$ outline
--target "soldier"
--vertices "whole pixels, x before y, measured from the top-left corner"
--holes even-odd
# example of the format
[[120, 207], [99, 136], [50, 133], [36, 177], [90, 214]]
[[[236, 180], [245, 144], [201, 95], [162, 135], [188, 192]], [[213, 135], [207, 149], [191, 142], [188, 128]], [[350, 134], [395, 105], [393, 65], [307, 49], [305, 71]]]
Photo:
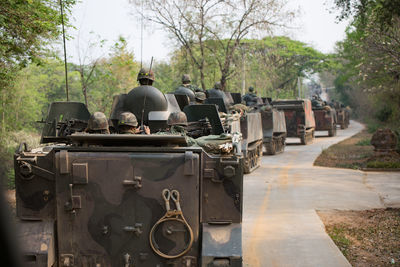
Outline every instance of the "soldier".
[[165, 132], [159, 132], [155, 134], [163, 135], [167, 134], [178, 135], [184, 136], [189, 147], [190, 146], [195, 146], [197, 145], [196, 141], [192, 138], [187, 136], [187, 132], [185, 128], [187, 125], [187, 118], [185, 113], [183, 112], [172, 112], [169, 116], [167, 120], [167, 123], [169, 127]]
[[173, 134], [179, 133], [183, 133], [186, 134], [186, 131], [184, 127], [187, 126], [187, 117], [185, 113], [180, 111], [181, 112], [172, 112], [169, 116], [167, 120], [167, 123], [169, 127], [169, 132]]
[[189, 98], [191, 103], [195, 101], [195, 97], [194, 93], [197, 88], [195, 86], [191, 85], [191, 80], [189, 74], [183, 74], [182, 79], [182, 83], [174, 92], [174, 94], [187, 95]]
[[88, 121], [88, 125], [85, 131], [86, 132], [92, 134], [110, 134], [109, 128], [108, 121], [104, 113], [100, 112], [94, 112], [90, 117]]
[[148, 70], [144, 68], [143, 68], [139, 71], [138, 75], [137, 80], [141, 86], [143, 85], [147, 85], [152, 86], [152, 85], [155, 80], [155, 76], [153, 71], [152, 70]]
[[195, 92], [195, 103], [198, 104], [203, 104], [206, 98], [206, 96], [204, 92]]
[[[120, 114], [118, 124], [118, 130], [120, 134], [138, 134], [142, 132], [141, 128], [137, 128], [138, 124], [136, 116], [133, 113], [129, 112], [124, 112]], [[146, 134], [150, 134], [150, 130], [148, 126], [144, 126], [144, 131], [142, 131]]]
[[243, 101], [245, 101], [247, 107], [248, 106], [252, 106], [257, 104], [257, 96], [254, 92], [254, 87], [250, 86], [248, 89], [248, 93], [243, 96]]
[[[136, 117], [139, 125], [148, 125], [148, 116], [149, 112], [154, 111], [166, 111], [168, 108], [168, 102], [163, 93], [152, 85], [155, 80], [155, 74], [150, 70], [142, 68], [139, 72], [137, 79], [140, 85], [141, 86], [136, 87], [129, 92], [125, 98], [123, 102], [123, 109], [120, 111], [128, 111], [133, 113]], [[119, 117], [113, 117], [116, 119]]]

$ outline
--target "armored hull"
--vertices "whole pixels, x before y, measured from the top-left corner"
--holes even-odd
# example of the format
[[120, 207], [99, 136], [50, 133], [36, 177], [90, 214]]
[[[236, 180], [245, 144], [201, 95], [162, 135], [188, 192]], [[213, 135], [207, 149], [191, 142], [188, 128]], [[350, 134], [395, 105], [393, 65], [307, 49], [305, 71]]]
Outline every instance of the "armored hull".
[[[22, 145], [14, 156], [18, 222], [26, 266], [214, 266], [242, 266], [241, 226], [242, 216], [243, 170], [241, 153], [210, 154], [200, 147], [189, 147], [184, 135], [136, 135], [71, 133], [63, 136], [57, 131], [44, 136], [42, 140], [58, 141], [59, 145], [50, 145], [30, 150]], [[217, 122], [213, 122], [211, 126], [215, 132]], [[65, 123], [55, 120], [56, 126]], [[221, 234], [227, 237], [221, 239]], [[85, 121], [83, 117], [77, 119]]]
[[315, 121], [314, 116], [311, 105], [311, 101], [307, 99], [303, 99], [299, 100], [277, 100], [272, 102], [272, 105], [278, 109], [284, 111], [285, 115], [286, 124], [287, 132], [287, 137], [296, 137], [300, 138], [301, 144], [305, 145], [313, 141], [314, 137], [315, 127]]
[[285, 149], [286, 131], [286, 126], [285, 115], [283, 111], [279, 111], [273, 108], [267, 110], [262, 110], [261, 112], [263, 135], [263, 141], [267, 156], [268, 155], [274, 155], [278, 153], [282, 153]]
[[336, 135], [336, 127], [337, 122], [336, 115], [336, 111], [328, 106], [324, 106], [326, 107], [317, 108], [313, 108], [313, 110], [315, 118], [316, 126], [315, 130], [318, 131], [328, 131], [328, 136], [331, 137]]

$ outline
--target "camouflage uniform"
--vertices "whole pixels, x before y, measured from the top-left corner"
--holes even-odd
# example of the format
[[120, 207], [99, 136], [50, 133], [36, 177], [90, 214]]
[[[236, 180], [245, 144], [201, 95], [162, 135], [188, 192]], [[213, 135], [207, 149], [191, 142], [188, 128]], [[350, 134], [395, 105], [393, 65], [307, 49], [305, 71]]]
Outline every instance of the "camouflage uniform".
[[167, 129], [167, 131], [158, 132], [155, 134], [160, 135], [179, 135], [184, 136], [189, 147], [190, 146], [196, 146], [197, 144], [195, 140], [187, 135], [187, 130], [186, 132], [185, 126], [187, 126], [187, 118], [185, 113], [181, 112], [174, 112], [169, 115], [167, 122], [169, 129]]

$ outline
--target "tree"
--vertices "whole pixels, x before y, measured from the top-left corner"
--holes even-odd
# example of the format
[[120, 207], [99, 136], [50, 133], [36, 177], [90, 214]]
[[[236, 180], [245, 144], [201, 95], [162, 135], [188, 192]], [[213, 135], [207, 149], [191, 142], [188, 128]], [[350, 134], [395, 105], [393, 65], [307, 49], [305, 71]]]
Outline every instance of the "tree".
[[[15, 77], [14, 75], [17, 70], [22, 67], [33, 61], [38, 62], [42, 53], [49, 41], [55, 40], [60, 34], [59, 24], [61, 26], [60, 7], [58, 1], [46, 0], [39, 1], [17, 0], [2, 0], [0, 6], [0, 91], [9, 87]], [[65, 0], [64, 4], [67, 14], [65, 21], [68, 25], [68, 15], [71, 8], [75, 4], [75, 0]]]
[[400, 48], [400, 1], [379, 0], [373, 1], [346, 1], [341, 1], [347, 4], [345, 11], [350, 10], [344, 16], [353, 16], [353, 21], [347, 31], [346, 38], [343, 42], [339, 43], [338, 49], [342, 66], [339, 70], [335, 82], [336, 90], [344, 101], [352, 105], [361, 118], [374, 117], [380, 121], [400, 127]]
[[[265, 33], [274, 29], [275, 27], [284, 25], [283, 21], [287, 22], [293, 17], [293, 13], [285, 11], [285, 2], [278, 0], [170, 0], [147, 0], [143, 1], [135, 0], [134, 3], [139, 7], [144, 6], [146, 10], [142, 15], [148, 20], [159, 25], [170, 33], [171, 39], [175, 40], [186, 52], [188, 56], [199, 71], [202, 89], [206, 89], [204, 72], [205, 68], [205, 59], [207, 55], [214, 55], [216, 48], [220, 54], [216, 56], [221, 76], [220, 81], [224, 89], [227, 81], [233, 73], [231, 68], [234, 55], [242, 39], [246, 37], [251, 32], [255, 35], [259, 33]], [[194, 49], [195, 45], [199, 49]]]

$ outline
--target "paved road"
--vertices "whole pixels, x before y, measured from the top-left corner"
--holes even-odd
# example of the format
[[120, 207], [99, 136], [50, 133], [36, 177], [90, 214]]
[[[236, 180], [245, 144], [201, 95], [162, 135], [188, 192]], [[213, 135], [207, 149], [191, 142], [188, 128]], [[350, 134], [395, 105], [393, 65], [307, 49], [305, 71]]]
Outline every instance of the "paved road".
[[[313, 144], [305, 146], [297, 145], [288, 145], [284, 153], [276, 156], [264, 156], [262, 160], [262, 166], [251, 174], [244, 177], [244, 215], [243, 219], [244, 265], [249, 267], [268, 266], [351, 266], [326, 233], [316, 210], [328, 210], [332, 209], [351, 210], [361, 210], [374, 208], [395, 207], [400, 207], [400, 173], [375, 173], [331, 168], [313, 167], [313, 162], [323, 149], [355, 134], [362, 129], [362, 125], [353, 121], [347, 130], [338, 130], [338, 136], [330, 138], [317, 137]], [[299, 142], [297, 138], [289, 141]]]

